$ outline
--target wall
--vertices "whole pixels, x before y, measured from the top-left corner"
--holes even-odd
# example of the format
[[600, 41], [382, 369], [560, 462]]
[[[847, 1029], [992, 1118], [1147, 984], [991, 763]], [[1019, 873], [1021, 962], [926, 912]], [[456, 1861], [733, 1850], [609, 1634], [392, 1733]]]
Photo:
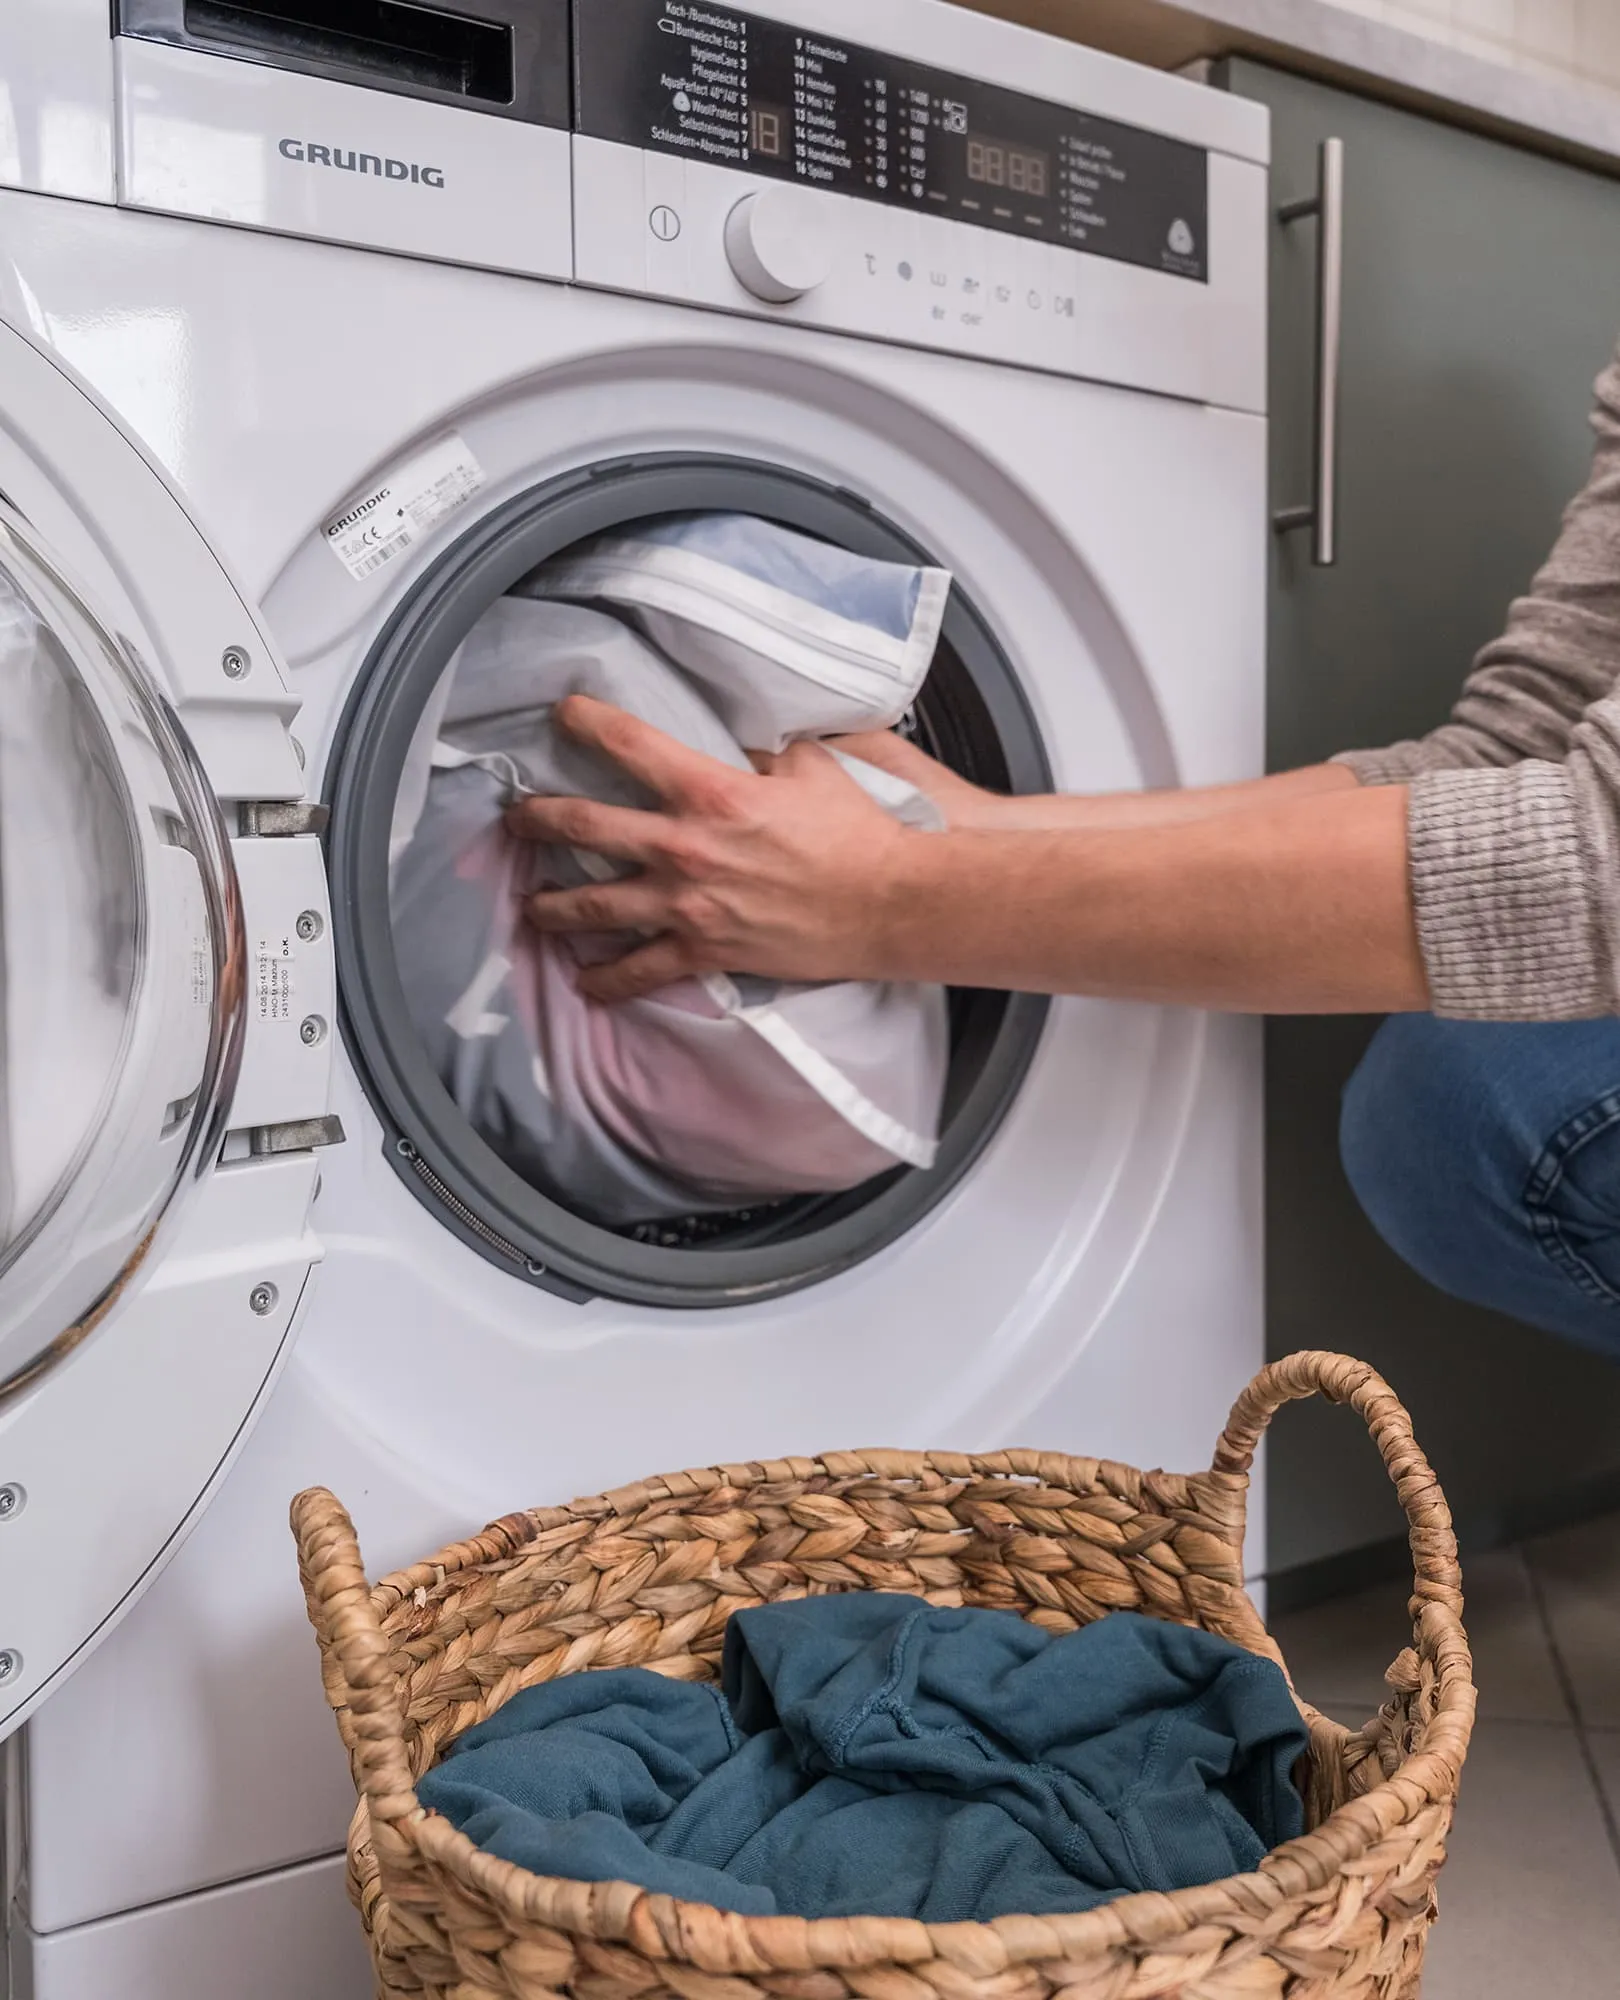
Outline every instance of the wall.
[[1345, 10], [1418, 33], [1482, 58], [1507, 63], [1519, 71], [1620, 93], [1620, 0], [1333, 0]]
[[959, 0], [964, 4], [1159, 67], [1176, 68], [1223, 55], [1243, 55], [1358, 90], [1428, 115], [1613, 174], [1620, 173], [1620, 0]]

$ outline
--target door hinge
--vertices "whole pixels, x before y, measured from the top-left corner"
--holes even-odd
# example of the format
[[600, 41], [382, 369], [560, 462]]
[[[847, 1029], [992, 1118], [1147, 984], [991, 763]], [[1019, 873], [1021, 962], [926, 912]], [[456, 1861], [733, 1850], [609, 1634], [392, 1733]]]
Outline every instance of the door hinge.
[[311, 801], [244, 801], [240, 806], [240, 830], [243, 837], [278, 838], [324, 834], [330, 818], [330, 809], [325, 804]]
[[261, 1157], [314, 1150], [345, 1143], [346, 1135], [339, 1116], [332, 1114], [319, 1117], [251, 1128], [249, 1132], [249, 1148], [252, 1156]]

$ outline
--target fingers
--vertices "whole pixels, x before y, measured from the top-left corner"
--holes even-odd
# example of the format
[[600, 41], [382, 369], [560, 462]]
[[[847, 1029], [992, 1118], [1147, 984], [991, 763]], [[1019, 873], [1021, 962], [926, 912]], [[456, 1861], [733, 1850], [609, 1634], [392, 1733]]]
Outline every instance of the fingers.
[[664, 936], [612, 963], [588, 969], [579, 976], [578, 988], [590, 998], [610, 1005], [646, 996], [691, 975], [695, 969], [688, 946], [674, 937]]
[[668, 917], [668, 895], [643, 880], [595, 884], [564, 890], [543, 891], [528, 898], [523, 907], [528, 921], [538, 930], [549, 933], [590, 933], [643, 930], [651, 933], [662, 929]]
[[507, 830], [520, 838], [588, 849], [616, 860], [644, 864], [669, 852], [671, 823], [661, 814], [601, 804], [585, 798], [528, 796], [515, 802], [503, 816]]
[[571, 738], [609, 758], [667, 802], [675, 805], [699, 800], [707, 805], [740, 777], [726, 765], [692, 749], [627, 712], [589, 696], [577, 694], [567, 697], [556, 709], [556, 720]]

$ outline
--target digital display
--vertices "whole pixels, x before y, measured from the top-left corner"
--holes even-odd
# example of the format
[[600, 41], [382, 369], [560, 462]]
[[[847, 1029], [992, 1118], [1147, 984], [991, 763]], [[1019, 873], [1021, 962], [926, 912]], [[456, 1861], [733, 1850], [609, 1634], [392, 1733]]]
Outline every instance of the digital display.
[[1208, 282], [1208, 152], [1195, 146], [772, 20], [696, 0], [589, 0], [575, 8], [576, 126], [587, 136], [827, 187], [840, 193], [1042, 240], [1197, 282]]
[[751, 102], [748, 108], [749, 142], [751, 153], [772, 160], [785, 159], [788, 153], [788, 137], [791, 125], [791, 113], [784, 107]]
[[970, 181], [1040, 200], [1051, 198], [1051, 155], [1003, 141], [970, 136], [967, 140], [967, 176]]

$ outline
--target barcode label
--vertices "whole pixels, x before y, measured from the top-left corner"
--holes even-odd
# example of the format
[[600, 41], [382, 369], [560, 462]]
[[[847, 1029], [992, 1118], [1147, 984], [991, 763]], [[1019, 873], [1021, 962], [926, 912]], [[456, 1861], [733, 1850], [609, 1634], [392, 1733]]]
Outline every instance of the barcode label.
[[407, 534], [396, 534], [392, 539], [372, 549], [363, 555], [349, 562], [348, 566], [355, 577], [362, 579], [382, 567], [409, 546], [412, 538]]
[[455, 433], [398, 464], [384, 481], [349, 503], [323, 526], [324, 538], [352, 577], [363, 581], [414, 545], [463, 505], [485, 482], [486, 474], [464, 440]]

